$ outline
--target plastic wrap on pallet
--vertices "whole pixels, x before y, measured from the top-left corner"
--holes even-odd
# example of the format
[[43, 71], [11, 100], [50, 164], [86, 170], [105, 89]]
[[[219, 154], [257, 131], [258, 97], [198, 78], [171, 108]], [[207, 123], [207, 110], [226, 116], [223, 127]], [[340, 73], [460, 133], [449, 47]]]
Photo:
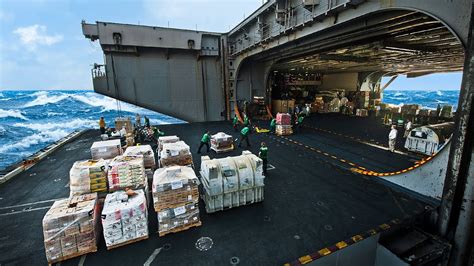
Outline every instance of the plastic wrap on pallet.
[[152, 191], [153, 195], [154, 207], [156, 211], [167, 208], [171, 208], [189, 203], [197, 203], [199, 198], [198, 185], [198, 179], [192, 168], [187, 166], [171, 166], [173, 167], [161, 168], [155, 171], [153, 179]]
[[154, 153], [152, 147], [149, 145], [142, 145], [138, 146], [134, 146], [128, 147], [125, 151], [123, 155], [126, 156], [131, 156], [142, 155], [144, 160], [144, 164], [145, 168], [149, 168], [154, 169], [156, 168], [156, 165]]
[[118, 130], [122, 129], [122, 127], [125, 127], [127, 133], [132, 133], [134, 130], [134, 128], [130, 118], [128, 116], [127, 118], [123, 117], [119, 117], [115, 119], [115, 128]]
[[208, 156], [203, 156], [201, 160], [201, 180], [205, 192], [204, 199], [206, 206], [206, 211], [209, 213], [226, 209], [263, 201], [264, 197], [264, 178], [262, 165], [262, 161], [260, 158], [248, 151], [243, 151], [241, 156], [237, 156], [211, 160]]
[[113, 140], [101, 141], [94, 142], [90, 149], [91, 151], [91, 155], [92, 159], [97, 160], [102, 158], [103, 159], [111, 159], [117, 156], [122, 154], [123, 152], [120, 140], [116, 139]]
[[80, 195], [93, 192], [107, 192], [107, 170], [108, 168], [107, 161], [102, 159], [97, 160], [91, 160], [79, 161], [75, 162], [70, 170], [70, 180], [69, 184], [70, 190], [70, 195], [73, 196]]
[[174, 143], [180, 141], [179, 137], [174, 135], [172, 136], [162, 136], [158, 138], [158, 150], [161, 151], [163, 146], [163, 144], [168, 143]]
[[109, 248], [122, 244], [146, 237], [148, 237], [148, 221], [147, 204], [145, 194], [143, 190], [135, 190], [136, 194], [132, 196], [128, 196], [125, 191], [117, 191], [107, 195], [101, 215], [102, 219], [103, 233], [106, 245]]
[[291, 125], [291, 115], [287, 113], [277, 113], [276, 117], [276, 121], [277, 125]]
[[98, 237], [100, 233], [100, 226], [99, 222], [100, 208], [97, 202], [97, 193], [90, 193], [61, 200], [55, 201], [44, 217], [42, 223], [46, 256], [49, 263], [53, 263], [88, 253], [97, 251]]
[[368, 115], [368, 111], [365, 109], [356, 109], [356, 116], [363, 117], [367, 117]]
[[160, 234], [164, 234], [171, 231], [179, 231], [187, 229], [193, 225], [200, 224], [199, 210], [197, 202], [192, 202], [187, 204], [186, 204], [173, 208], [162, 209], [162, 210], [157, 212], [158, 222], [158, 230]]
[[174, 143], [164, 143], [162, 149], [160, 153], [160, 167], [166, 167], [176, 165], [184, 166], [192, 164], [192, 155], [190, 151], [190, 147], [183, 141], [179, 141]]
[[109, 164], [108, 171], [108, 179], [109, 191], [114, 191], [127, 188], [132, 188], [137, 189], [145, 187], [147, 183], [144, 165], [143, 157], [141, 154], [136, 156], [118, 156], [111, 160]]
[[282, 136], [285, 135], [289, 135], [293, 134], [292, 126], [290, 125], [276, 125], [276, 127], [275, 131], [276, 135]]
[[219, 132], [216, 134], [211, 136], [211, 149], [215, 150], [216, 152], [233, 150], [233, 137], [223, 132]]

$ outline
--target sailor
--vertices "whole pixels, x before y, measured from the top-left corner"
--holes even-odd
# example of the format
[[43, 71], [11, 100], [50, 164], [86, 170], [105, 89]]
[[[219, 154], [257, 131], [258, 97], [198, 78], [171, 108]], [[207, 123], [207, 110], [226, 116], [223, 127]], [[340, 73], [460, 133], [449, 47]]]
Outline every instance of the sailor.
[[242, 142], [245, 140], [247, 144], [247, 147], [250, 147], [251, 146], [249, 142], [248, 136], [250, 132], [250, 128], [247, 126], [245, 126], [241, 131], [241, 137], [239, 142], [238, 147], [241, 147]]
[[298, 132], [301, 130], [301, 126], [303, 122], [305, 116], [302, 114], [298, 116], [296, 122], [296, 126], [295, 131], [299, 131]]
[[157, 127], [155, 127], [151, 128], [153, 129], [153, 135], [156, 140], [161, 136], [164, 136], [165, 134], [164, 132], [159, 130]]
[[397, 135], [397, 132], [396, 125], [392, 125], [391, 128], [391, 130], [388, 137], [389, 139], [389, 148], [390, 152], [395, 152], [395, 147]]
[[238, 119], [237, 115], [234, 115], [234, 117], [232, 123], [235, 133], [236, 132], [238, 131]]
[[210, 140], [210, 134], [209, 136], [210, 132], [208, 131], [206, 131], [202, 137], [201, 140], [200, 145], [198, 149], [198, 153], [201, 153], [201, 149], [205, 144], [207, 148], [207, 152], [209, 152], [210, 148], [209, 144]]
[[125, 126], [126, 125], [122, 126], [122, 128], [119, 132], [121, 137], [122, 137], [126, 136], [127, 132]]
[[412, 122], [409, 120], [407, 120], [407, 124], [406, 122], [405, 127], [404, 138], [407, 138], [412, 128]]
[[106, 124], [103, 116], [101, 116], [99, 121], [99, 125], [101, 134], [105, 134], [106, 131], [105, 130]]
[[268, 148], [263, 141], [262, 143], [261, 141], [261, 145], [258, 156], [262, 159], [263, 165], [263, 174], [266, 175], [267, 173], [267, 160]]
[[276, 119], [274, 118], [272, 118], [270, 124], [270, 133], [274, 133], [276, 128]]
[[249, 119], [247, 115], [245, 114], [244, 113], [244, 118], [243, 123], [244, 127], [248, 127], [250, 122], [249, 123]]
[[135, 117], [135, 125], [136, 127], [140, 127], [141, 125], [141, 118], [139, 114], [137, 113]]
[[145, 123], [145, 127], [149, 128], [150, 126], [150, 121], [148, 117], [146, 116], [144, 117]]

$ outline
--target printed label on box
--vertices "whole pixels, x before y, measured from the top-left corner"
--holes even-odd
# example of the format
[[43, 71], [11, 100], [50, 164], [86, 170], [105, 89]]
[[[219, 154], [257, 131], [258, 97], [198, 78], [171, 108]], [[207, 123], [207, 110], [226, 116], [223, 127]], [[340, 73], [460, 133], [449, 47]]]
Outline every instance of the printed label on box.
[[174, 191], [174, 189], [178, 189], [183, 187], [183, 184], [181, 180], [180, 181], [176, 181], [171, 183], [171, 187]]
[[174, 208], [174, 212], [176, 216], [180, 215], [186, 212], [186, 210], [184, 206], [179, 206], [181, 207]]

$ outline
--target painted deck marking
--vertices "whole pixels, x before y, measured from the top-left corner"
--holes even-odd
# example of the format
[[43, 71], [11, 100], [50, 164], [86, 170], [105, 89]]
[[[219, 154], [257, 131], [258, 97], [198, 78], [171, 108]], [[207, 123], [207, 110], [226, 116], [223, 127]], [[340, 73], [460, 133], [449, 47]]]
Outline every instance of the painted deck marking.
[[151, 255], [149, 257], [144, 264], [144, 266], [148, 266], [151, 265], [151, 264], [159, 253], [161, 252], [162, 248], [162, 247], [155, 249]]

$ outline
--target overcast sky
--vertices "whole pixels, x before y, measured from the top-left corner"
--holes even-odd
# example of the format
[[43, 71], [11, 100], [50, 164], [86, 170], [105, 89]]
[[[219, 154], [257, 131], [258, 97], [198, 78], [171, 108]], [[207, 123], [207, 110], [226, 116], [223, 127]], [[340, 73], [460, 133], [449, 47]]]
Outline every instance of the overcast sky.
[[[103, 63], [102, 52], [97, 42], [93, 43], [83, 37], [80, 24], [83, 19], [88, 22], [103, 21], [148, 25], [165, 26], [180, 28], [195, 29], [219, 32], [226, 32], [255, 10], [262, 4], [262, 0], [129, 0], [92, 1], [80, 0], [75, 1], [57, 0], [0, 0], [0, 90], [71, 89], [92, 89], [90, 71], [92, 63]], [[461, 73], [442, 76], [424, 78], [414, 86], [410, 86], [412, 79], [398, 79], [389, 87], [393, 89], [459, 89]]]

